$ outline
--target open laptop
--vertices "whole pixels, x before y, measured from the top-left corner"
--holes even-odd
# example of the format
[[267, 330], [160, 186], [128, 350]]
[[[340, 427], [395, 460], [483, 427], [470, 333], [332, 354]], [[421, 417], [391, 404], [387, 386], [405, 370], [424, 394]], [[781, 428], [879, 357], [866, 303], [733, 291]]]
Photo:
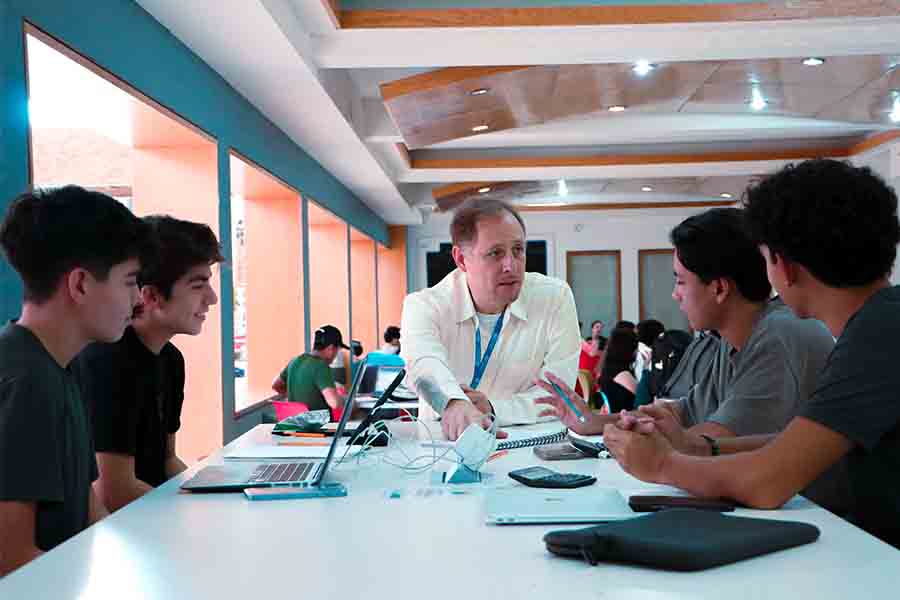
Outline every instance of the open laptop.
[[[381, 398], [394, 381], [399, 373], [404, 370], [404, 367], [399, 365], [382, 365], [376, 364], [367, 366], [365, 375], [360, 387], [360, 395], [370, 396], [376, 398]], [[389, 401], [393, 399], [397, 400], [416, 399], [416, 395], [403, 386], [402, 381], [392, 391], [385, 400]]]
[[207, 466], [181, 485], [182, 489], [193, 492], [237, 492], [249, 488], [257, 488], [287, 486], [298, 486], [303, 487], [320, 485], [329, 467], [338, 446], [342, 445], [344, 429], [348, 420], [364, 369], [364, 363], [357, 371], [345, 403], [341, 418], [325, 459], [309, 459], [286, 462], [255, 462], [227, 463], [221, 466]]
[[593, 523], [621, 520], [637, 516], [620, 493], [616, 489], [590, 487], [577, 490], [532, 488], [523, 486], [490, 490], [486, 495], [486, 523], [499, 525], [524, 524]]

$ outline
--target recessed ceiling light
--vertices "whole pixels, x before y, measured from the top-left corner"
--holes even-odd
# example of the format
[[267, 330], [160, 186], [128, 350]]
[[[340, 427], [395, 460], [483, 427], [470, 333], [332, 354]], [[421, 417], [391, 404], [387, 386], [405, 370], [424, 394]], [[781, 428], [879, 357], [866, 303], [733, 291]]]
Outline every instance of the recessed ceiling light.
[[483, 194], [487, 193], [491, 191], [491, 187], [482, 187], [477, 190], [479, 192], [477, 193]]
[[613, 105], [608, 108], [609, 113], [610, 112], [622, 112], [626, 110], [626, 107], [623, 105]]
[[720, 194], [720, 197], [724, 198], [729, 199], [733, 197], [734, 196], [730, 193], [725, 192]]
[[484, 131], [489, 129], [489, 126], [485, 124], [481, 125], [479, 125], [472, 127], [472, 131], [475, 132], [479, 132]]
[[825, 63], [825, 59], [817, 57], [808, 57], [802, 61], [802, 64], [806, 66], [819, 66]]
[[487, 88], [479, 88], [474, 90], [470, 91], [470, 95], [472, 96], [476, 96], [481, 95], [488, 93], [489, 89]]
[[752, 98], [749, 104], [755, 110], [759, 111], [764, 109], [768, 104], [758, 87], [753, 87], [752, 92]]
[[568, 195], [568, 191], [567, 186], [565, 180], [560, 179], [558, 183], [558, 196], [564, 197]]
[[641, 189], [641, 191], [645, 192], [649, 192], [653, 191], [653, 188], [650, 186], [642, 186]]
[[637, 75], [642, 77], [650, 73], [657, 66], [645, 60], [639, 60], [633, 65], [633, 70]]

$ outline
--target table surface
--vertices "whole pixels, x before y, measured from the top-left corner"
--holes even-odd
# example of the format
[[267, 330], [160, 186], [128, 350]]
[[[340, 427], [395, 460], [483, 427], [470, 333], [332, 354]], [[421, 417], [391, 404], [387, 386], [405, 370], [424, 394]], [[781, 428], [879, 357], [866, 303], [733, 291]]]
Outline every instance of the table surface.
[[[408, 473], [393, 465], [421, 455], [443, 451], [422, 448], [417, 440], [430, 437], [421, 423], [393, 423], [396, 442], [361, 459], [339, 464], [329, 477], [347, 485], [349, 496], [340, 498], [248, 502], [242, 494], [190, 494], [179, 492], [180, 483], [203, 465], [221, 463], [222, 453], [241, 445], [273, 442], [266, 425], [258, 426], [213, 456], [0, 581], [0, 600], [143, 598], [271, 599], [287, 594], [305, 598], [388, 598], [395, 599], [556, 598], [667, 599], [848, 598], [864, 594], [894, 598], [892, 580], [900, 566], [900, 552], [799, 496], [777, 511], [738, 510], [738, 514], [813, 523], [821, 529], [821, 538], [812, 544], [697, 573], [676, 573], [612, 564], [593, 565], [548, 554], [541, 540], [545, 532], [567, 526], [491, 526], [484, 523], [483, 495], [487, 487], [517, 485], [505, 475], [512, 469], [542, 463], [529, 448], [516, 450], [485, 465], [483, 471], [493, 476], [487, 483], [456, 487], [465, 493], [450, 493], [448, 486], [431, 485], [432, 473], [447, 470], [448, 461], [420, 473]], [[547, 463], [552, 469], [595, 474], [599, 483], [572, 492], [589, 493], [598, 486], [616, 487], [624, 494], [672, 492], [670, 488], [641, 483], [624, 473], [613, 460], [582, 460]]]

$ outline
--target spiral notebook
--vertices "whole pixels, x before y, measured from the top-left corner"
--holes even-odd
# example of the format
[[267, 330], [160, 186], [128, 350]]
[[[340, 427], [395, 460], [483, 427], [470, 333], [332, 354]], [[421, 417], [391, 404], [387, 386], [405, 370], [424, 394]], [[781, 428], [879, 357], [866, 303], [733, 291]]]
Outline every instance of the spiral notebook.
[[511, 439], [500, 440], [497, 446], [497, 450], [504, 450], [524, 448], [562, 442], [567, 439], [568, 429], [563, 429], [557, 432], [529, 437], [520, 437], [514, 436], [510, 431]]

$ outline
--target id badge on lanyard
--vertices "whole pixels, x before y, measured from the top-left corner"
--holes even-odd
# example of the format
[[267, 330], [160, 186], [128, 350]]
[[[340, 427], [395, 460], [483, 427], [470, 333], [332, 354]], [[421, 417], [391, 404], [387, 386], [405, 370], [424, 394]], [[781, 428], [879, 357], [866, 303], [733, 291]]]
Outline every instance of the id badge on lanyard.
[[505, 316], [505, 309], [501, 314], [495, 325], [491, 336], [483, 356], [481, 346], [481, 334], [480, 327], [476, 324], [474, 368], [473, 376], [469, 387], [476, 390], [484, 374], [493, 351], [498, 340]]

